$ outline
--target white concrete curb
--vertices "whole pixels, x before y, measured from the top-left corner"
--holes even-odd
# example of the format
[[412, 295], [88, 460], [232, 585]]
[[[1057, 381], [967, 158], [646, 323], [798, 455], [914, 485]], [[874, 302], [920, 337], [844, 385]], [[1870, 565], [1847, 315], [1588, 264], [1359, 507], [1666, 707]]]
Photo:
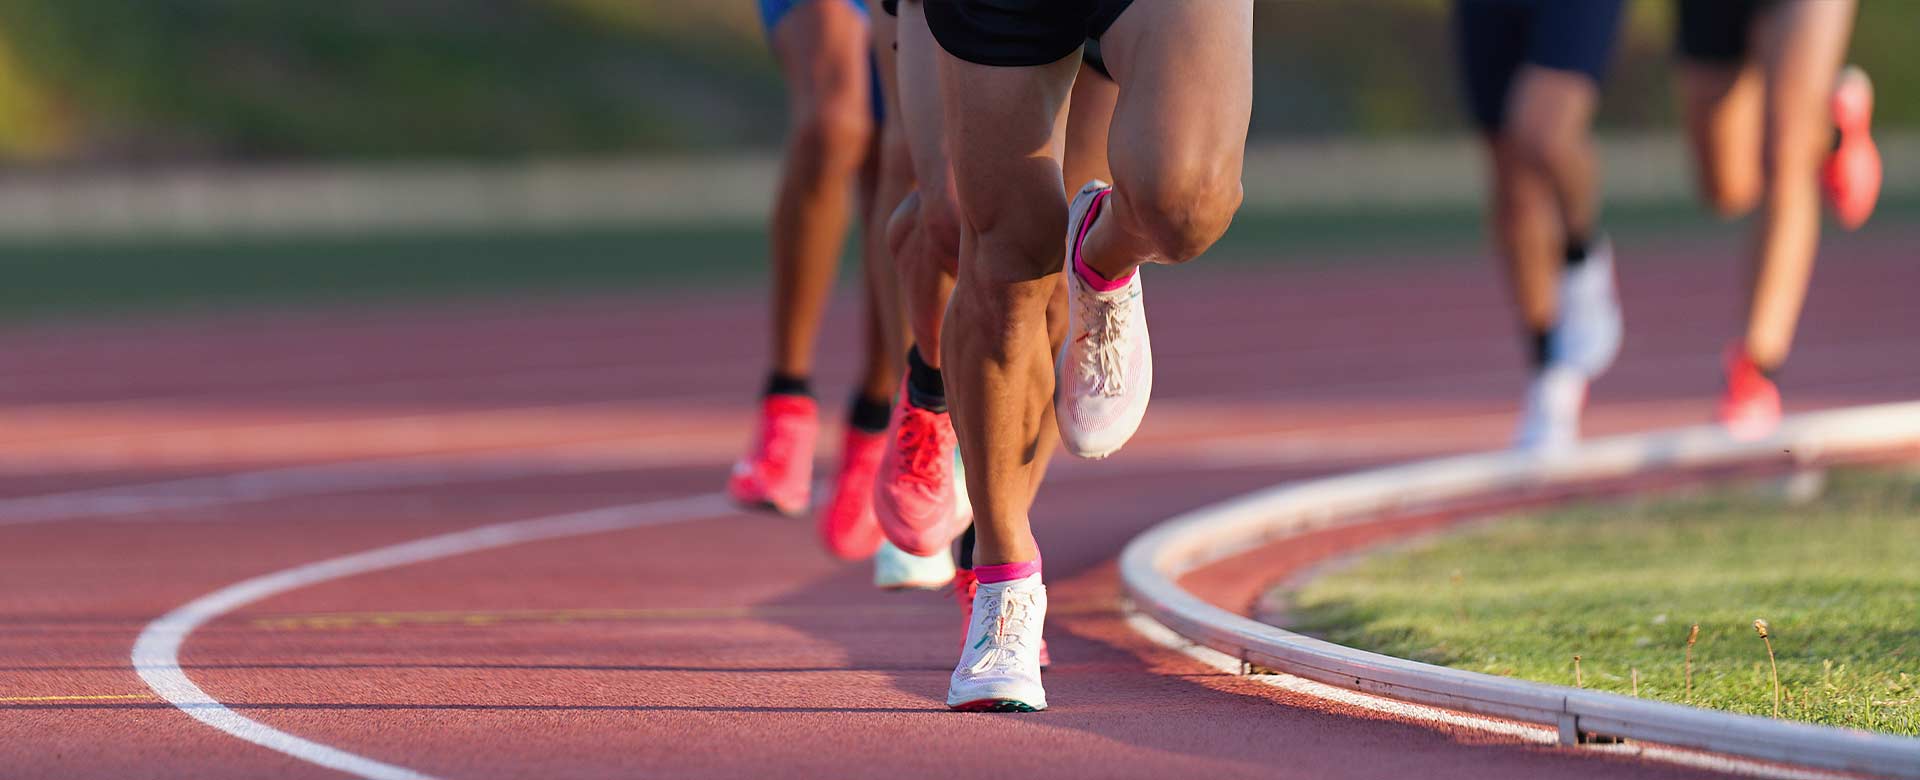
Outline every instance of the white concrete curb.
[[1849, 408], [1790, 417], [1775, 436], [1757, 442], [1737, 442], [1713, 425], [1600, 439], [1548, 460], [1504, 451], [1442, 458], [1319, 480], [1281, 485], [1169, 519], [1131, 541], [1120, 558], [1121, 577], [1137, 608], [1188, 639], [1253, 664], [1328, 684], [1424, 704], [1558, 727], [1563, 745], [1577, 742], [1581, 733], [1594, 733], [1772, 761], [1906, 778], [1920, 778], [1920, 739], [1730, 714], [1612, 694], [1516, 680], [1424, 664], [1344, 647], [1260, 623], [1204, 601], [1178, 586], [1181, 575], [1227, 557], [1309, 531], [1494, 494], [1656, 474], [1664, 471], [1774, 462], [1804, 463], [1920, 444], [1920, 402]]

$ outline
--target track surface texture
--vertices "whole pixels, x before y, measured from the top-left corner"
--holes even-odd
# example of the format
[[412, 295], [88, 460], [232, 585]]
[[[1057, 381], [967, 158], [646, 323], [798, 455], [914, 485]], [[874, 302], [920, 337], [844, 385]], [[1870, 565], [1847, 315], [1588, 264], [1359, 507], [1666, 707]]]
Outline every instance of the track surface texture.
[[[1419, 263], [1371, 262], [1333, 268], [1148, 270], [1159, 365], [1156, 402], [1137, 441], [1106, 463], [1059, 461], [1034, 513], [1052, 590], [1050, 711], [1032, 715], [955, 715], [941, 705], [961, 630], [950, 596], [876, 592], [867, 565], [835, 563], [819, 551], [808, 522], [735, 512], [696, 500], [670, 522], [499, 547], [299, 586], [215, 617], [184, 641], [179, 660], [190, 680], [233, 711], [289, 734], [429, 775], [470, 778], [1060, 775], [1118, 777], [1675, 777], [1699, 772], [1619, 755], [1557, 750], [1506, 736], [1396, 719], [1221, 674], [1134, 634], [1121, 611], [1113, 558], [1128, 538], [1168, 515], [1267, 485], [1414, 457], [1502, 446], [1525, 379], [1503, 292], [1490, 263], [1462, 256]], [[144, 322], [29, 324], [0, 334], [0, 776], [19, 777], [331, 777], [337, 773], [228, 736], [153, 695], [129, 662], [134, 639], [155, 618], [219, 588], [307, 563], [494, 523], [715, 494], [745, 437], [764, 344], [761, 293], [719, 290], [556, 302], [166, 317]], [[1629, 333], [1621, 363], [1593, 389], [1589, 433], [1610, 433], [1698, 422], [1709, 416], [1741, 278], [1730, 243], [1672, 239], [1619, 248]], [[1887, 229], [1829, 243], [1783, 389], [1793, 410], [1920, 396], [1915, 230]], [[836, 419], [851, 371], [852, 305], [841, 299], [824, 337], [823, 406]], [[1253, 594], [1266, 584], [1255, 570], [1222, 590]]]

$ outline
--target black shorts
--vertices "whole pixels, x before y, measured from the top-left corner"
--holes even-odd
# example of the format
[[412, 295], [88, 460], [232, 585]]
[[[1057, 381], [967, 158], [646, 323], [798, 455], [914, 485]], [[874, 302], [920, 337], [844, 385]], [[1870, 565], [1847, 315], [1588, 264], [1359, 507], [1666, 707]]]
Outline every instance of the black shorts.
[[1753, 23], [1761, 12], [1776, 4], [1780, 0], [1677, 0], [1676, 49], [1683, 59], [1716, 64], [1733, 64], [1743, 61], [1747, 56]]
[[1090, 39], [1099, 39], [1133, 0], [926, 0], [926, 14], [932, 35], [949, 54], [966, 61], [989, 66], [1040, 66], [1064, 59]]
[[[1088, 37], [1083, 46], [1083, 63], [1099, 75], [1111, 81], [1112, 76], [1106, 65], [1097, 38]], [[898, 0], [882, 0], [881, 6], [886, 13], [898, 17]]]
[[1453, 17], [1456, 48], [1465, 95], [1474, 120], [1481, 130], [1491, 134], [1502, 128], [1507, 102], [1515, 75], [1523, 64], [1585, 74], [1597, 84], [1603, 83], [1619, 25], [1623, 0], [1456, 0]]

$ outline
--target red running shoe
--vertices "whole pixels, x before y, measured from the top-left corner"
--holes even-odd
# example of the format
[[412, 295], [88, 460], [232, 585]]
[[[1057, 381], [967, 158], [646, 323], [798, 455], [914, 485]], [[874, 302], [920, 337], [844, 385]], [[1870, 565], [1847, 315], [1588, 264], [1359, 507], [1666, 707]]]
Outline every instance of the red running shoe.
[[1781, 397], [1775, 384], [1765, 376], [1743, 349], [1736, 345], [1728, 350], [1726, 357], [1726, 387], [1718, 408], [1718, 420], [1734, 438], [1743, 441], [1758, 440], [1772, 434], [1778, 428], [1781, 417]]
[[[962, 649], [965, 650], [965, 639], [971, 624], [975, 596], [978, 586], [977, 577], [971, 569], [959, 569], [953, 579], [954, 593], [963, 613], [962, 636]], [[1039, 644], [1039, 665], [1043, 668], [1050, 667], [1050, 655], [1047, 644], [1043, 637]]]
[[894, 408], [888, 434], [890, 438], [874, 488], [874, 511], [884, 535], [903, 551], [916, 556], [928, 556], [945, 549], [964, 528], [966, 519], [958, 510], [954, 470], [954, 450], [957, 440], [949, 414], [916, 408], [908, 401], [904, 381], [900, 399]]
[[735, 464], [728, 486], [728, 492], [734, 501], [747, 508], [768, 509], [790, 516], [798, 516], [806, 511], [809, 504], [813, 455], [818, 429], [816, 401], [806, 396], [775, 394], [765, 398], [753, 448], [747, 456]]
[[1849, 230], [1857, 229], [1867, 221], [1875, 207], [1882, 183], [1883, 171], [1880, 153], [1870, 134], [1874, 93], [1871, 81], [1861, 68], [1849, 65], [1840, 75], [1830, 102], [1831, 112], [1840, 140], [1823, 167], [1821, 178], [1824, 194], [1841, 225]]
[[848, 427], [833, 492], [822, 511], [817, 513], [817, 529], [826, 548], [833, 556], [848, 560], [861, 560], [873, 556], [882, 538], [873, 508], [874, 485], [885, 449], [885, 433], [871, 433]]

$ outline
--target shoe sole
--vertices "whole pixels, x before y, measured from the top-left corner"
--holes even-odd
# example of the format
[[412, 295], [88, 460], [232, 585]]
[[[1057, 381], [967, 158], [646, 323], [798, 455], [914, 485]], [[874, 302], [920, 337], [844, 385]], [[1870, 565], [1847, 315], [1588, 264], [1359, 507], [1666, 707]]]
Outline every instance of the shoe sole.
[[791, 510], [783, 508], [770, 501], [762, 500], [756, 501], [734, 498], [733, 502], [736, 507], [747, 511], [769, 513], [792, 519], [802, 518], [807, 514], [804, 508]]
[[956, 705], [949, 705], [951, 710], [961, 712], [1008, 713], [1030, 713], [1039, 712], [1041, 708], [1036, 708], [1024, 702], [1011, 699], [985, 699], [961, 703]]

